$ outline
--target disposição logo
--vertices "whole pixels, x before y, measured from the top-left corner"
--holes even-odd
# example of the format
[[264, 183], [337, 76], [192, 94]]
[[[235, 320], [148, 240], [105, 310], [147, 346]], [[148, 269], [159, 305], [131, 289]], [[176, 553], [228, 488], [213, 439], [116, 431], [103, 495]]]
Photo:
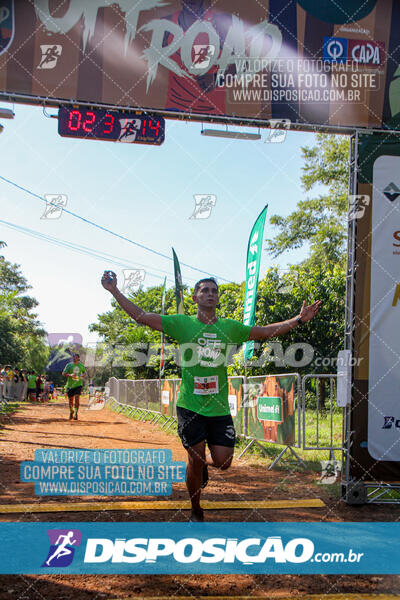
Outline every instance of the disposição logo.
[[82, 539], [82, 532], [77, 529], [52, 529], [47, 531], [49, 537], [50, 545], [47, 557], [41, 566], [44, 567], [57, 568], [69, 566], [73, 560], [75, 552], [75, 547], [80, 546]]

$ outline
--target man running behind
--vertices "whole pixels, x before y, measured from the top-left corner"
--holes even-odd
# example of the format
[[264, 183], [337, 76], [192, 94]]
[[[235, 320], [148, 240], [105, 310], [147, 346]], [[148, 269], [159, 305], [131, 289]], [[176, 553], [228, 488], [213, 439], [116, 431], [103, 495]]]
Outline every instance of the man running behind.
[[[234, 449], [235, 433], [228, 403], [227, 357], [229, 348], [250, 340], [263, 340], [282, 335], [312, 319], [317, 313], [321, 303], [317, 301], [307, 307], [304, 301], [299, 314], [286, 321], [265, 326], [246, 326], [236, 320], [216, 317], [216, 310], [219, 300], [217, 283], [212, 277], [198, 281], [194, 288], [193, 300], [197, 305], [197, 315], [163, 315], [145, 312], [124, 296], [117, 287], [117, 278], [113, 272], [106, 271], [101, 280], [103, 287], [111, 293], [124, 311], [138, 323], [165, 333], [179, 342], [182, 356], [182, 381], [177, 403], [178, 433], [188, 454], [187, 478], [186, 482], [192, 505], [191, 521], [204, 521], [204, 516], [200, 504], [201, 489], [207, 484], [208, 476], [207, 465], [225, 470], [231, 465]], [[206, 458], [206, 441], [211, 455]]]
[[69, 406], [70, 412], [69, 419], [77, 420], [78, 418], [79, 403], [83, 385], [83, 378], [86, 373], [84, 365], [80, 361], [80, 356], [76, 352], [73, 356], [73, 362], [67, 364], [62, 374], [67, 377], [66, 390], [69, 400]]

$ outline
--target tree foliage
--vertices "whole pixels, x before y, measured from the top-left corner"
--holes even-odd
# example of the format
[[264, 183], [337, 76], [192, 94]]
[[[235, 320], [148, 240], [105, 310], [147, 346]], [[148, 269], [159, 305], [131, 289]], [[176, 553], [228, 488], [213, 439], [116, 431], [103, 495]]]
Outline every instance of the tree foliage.
[[38, 304], [36, 299], [28, 295], [28, 291], [31, 287], [21, 272], [19, 265], [11, 263], [1, 256], [0, 259], [0, 364], [10, 364], [22, 368], [33, 368], [34, 364], [42, 369], [46, 363], [47, 350], [44, 341], [45, 332], [38, 319], [38, 315], [34, 311]]
[[317, 264], [322, 263], [344, 263], [347, 226], [349, 144], [348, 137], [321, 134], [317, 134], [315, 147], [302, 147], [302, 153], [304, 161], [302, 180], [303, 189], [307, 192], [315, 188], [322, 188], [324, 192], [313, 198], [308, 198], [298, 203], [296, 210], [286, 217], [275, 215], [271, 216], [271, 223], [278, 228], [278, 232], [274, 238], [267, 240], [267, 250], [272, 257], [278, 257], [286, 251], [301, 248], [305, 243], [310, 243], [310, 256], [308, 260]]

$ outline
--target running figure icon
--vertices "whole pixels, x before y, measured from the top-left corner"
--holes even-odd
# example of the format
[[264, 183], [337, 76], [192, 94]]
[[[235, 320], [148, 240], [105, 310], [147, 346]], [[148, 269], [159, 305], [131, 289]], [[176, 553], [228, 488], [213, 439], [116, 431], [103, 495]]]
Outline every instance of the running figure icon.
[[62, 45], [52, 45], [46, 44], [40, 46], [41, 51], [42, 55], [39, 65], [36, 67], [39, 69], [51, 69], [55, 68], [60, 57], [62, 52]]
[[66, 546], [75, 544], [77, 541], [76, 539], [72, 539], [74, 535], [73, 531], [69, 531], [67, 535], [60, 535], [55, 543], [58, 546], [54, 553], [49, 557], [45, 564], [50, 566], [50, 562], [55, 558], [60, 558], [64, 556], [72, 554], [72, 550]]

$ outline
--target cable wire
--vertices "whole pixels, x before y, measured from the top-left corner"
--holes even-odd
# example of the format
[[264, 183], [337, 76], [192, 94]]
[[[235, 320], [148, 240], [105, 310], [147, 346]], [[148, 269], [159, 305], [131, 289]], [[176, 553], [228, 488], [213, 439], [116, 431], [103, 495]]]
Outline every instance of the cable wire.
[[[0, 219], [0, 224], [10, 228], [21, 233], [52, 244], [69, 249], [94, 258], [112, 263], [121, 267], [132, 268], [132, 269], [141, 266], [146, 268], [146, 272], [155, 277], [163, 280], [165, 275], [160, 275], [151, 271], [149, 271], [147, 265], [140, 263], [136, 263], [133, 265], [129, 260], [79, 244], [51, 236], [4, 220]], [[167, 275], [170, 274], [165, 270], [156, 268], [156, 270]], [[173, 284], [175, 280], [167, 278]], [[196, 280], [190, 277], [191, 281], [195, 282]]]
[[[171, 257], [128, 238], [90, 220], [63, 207], [63, 211], [77, 219], [127, 242], [166, 259], [170, 261], [174, 261]], [[21, 190], [35, 198], [47, 203], [46, 199], [24, 187], [0, 175], [0, 179], [20, 190]], [[203, 274], [210, 275], [210, 273], [192, 266], [186, 263], [181, 262], [180, 264], [191, 269]], [[232, 282], [226, 279], [213, 274], [218, 280], [230, 283]]]

